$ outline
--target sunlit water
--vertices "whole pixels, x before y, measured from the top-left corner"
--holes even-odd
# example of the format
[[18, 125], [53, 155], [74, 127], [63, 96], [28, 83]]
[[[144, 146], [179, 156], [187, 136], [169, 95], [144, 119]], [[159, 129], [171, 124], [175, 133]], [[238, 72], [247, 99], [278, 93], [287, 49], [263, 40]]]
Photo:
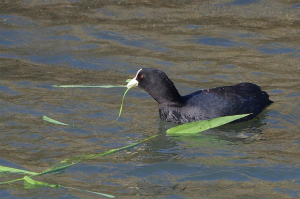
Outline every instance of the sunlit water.
[[[123, 198], [287, 198], [300, 197], [300, 46], [300, 3], [296, 1], [267, 1], [254, 0], [202, 1], [197, 3], [190, 1], [96, 1], [71, 0], [57, 1], [25, 0], [12, 3], [3, 0], [0, 4], [0, 136], [0, 165], [29, 170], [37, 172], [45, 170], [66, 158], [118, 148], [157, 134], [157, 138], [127, 150], [97, 159], [83, 162], [62, 171], [34, 178], [44, 182], [111, 194]], [[256, 83], [269, 93], [274, 103], [253, 121], [225, 126], [204, 132], [205, 138], [200, 135], [184, 137], [169, 137], [165, 135], [165, 130], [175, 125], [160, 121], [156, 102], [142, 90], [131, 89], [126, 97], [122, 117], [116, 121], [124, 88], [101, 89], [97, 88], [56, 88], [51, 85], [64, 84], [103, 85], [109, 84], [116, 85], [125, 84], [125, 80], [134, 76], [140, 67], [155, 67], [166, 72], [183, 95], [200, 89], [233, 84], [246, 81]], [[1, 198], [88, 198], [99, 197], [89, 193], [71, 190], [43, 188], [25, 190], [21, 182], [0, 187]], [[42, 120], [43, 114], [71, 125], [75, 124], [76, 128], [47, 123]], [[1, 174], [1, 182], [23, 177], [15, 174]]]

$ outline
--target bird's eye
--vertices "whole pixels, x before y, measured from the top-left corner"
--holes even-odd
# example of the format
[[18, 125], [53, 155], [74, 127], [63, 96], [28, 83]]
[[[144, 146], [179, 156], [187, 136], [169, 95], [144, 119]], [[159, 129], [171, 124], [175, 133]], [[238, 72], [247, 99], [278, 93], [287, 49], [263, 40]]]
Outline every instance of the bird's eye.
[[141, 80], [142, 79], [145, 77], [142, 75], [139, 76]]

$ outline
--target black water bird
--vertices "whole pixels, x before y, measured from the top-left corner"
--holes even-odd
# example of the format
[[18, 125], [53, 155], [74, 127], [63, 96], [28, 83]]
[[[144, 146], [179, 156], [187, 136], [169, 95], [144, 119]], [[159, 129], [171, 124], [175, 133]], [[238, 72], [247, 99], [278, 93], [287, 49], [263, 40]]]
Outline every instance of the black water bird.
[[251, 119], [258, 115], [261, 111], [273, 102], [269, 99], [269, 95], [258, 86], [252, 83], [245, 82], [230, 86], [219, 87], [198, 91], [185, 96], [181, 96], [173, 83], [164, 72], [154, 68], [142, 68], [137, 73], [134, 79], [131, 80], [127, 85], [128, 89], [130, 87], [137, 86], [144, 90], [158, 102], [159, 106], [159, 114], [161, 119], [167, 121], [181, 124], [224, 116], [253, 113], [250, 115], [238, 121], [243, 121]]

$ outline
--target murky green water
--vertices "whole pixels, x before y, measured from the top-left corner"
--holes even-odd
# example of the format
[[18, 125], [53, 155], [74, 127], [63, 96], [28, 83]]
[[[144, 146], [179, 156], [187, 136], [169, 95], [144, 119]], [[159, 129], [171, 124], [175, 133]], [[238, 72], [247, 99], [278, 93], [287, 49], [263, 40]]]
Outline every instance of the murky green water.
[[[111, 194], [122, 198], [300, 198], [300, 36], [300, 1], [223, 0], [207, 1], [157, 1], [153, 0], [133, 1], [103, 1], [67, 0], [63, 1], [19, 0], [20, 1], [0, 1], [0, 165], [35, 171], [42, 171], [66, 158], [124, 146], [159, 133], [159, 137], [132, 149], [94, 160], [83, 162], [61, 172], [42, 176], [34, 179], [46, 182]], [[136, 89], [130, 90], [125, 100], [122, 118], [116, 121], [124, 88], [101, 89], [97, 88], [53, 88], [57, 84], [80, 84], [87, 85], [124, 84], [125, 80], [134, 76], [140, 67], [154, 67], [165, 71], [176, 85], [181, 94], [187, 94], [202, 88], [208, 88], [248, 81], [258, 84], [269, 93], [274, 103], [259, 116], [259, 120], [226, 126], [204, 132], [210, 138], [204, 141], [200, 136], [178, 137], [167, 137], [164, 131], [174, 125], [160, 121], [156, 102], [142, 90]], [[44, 188], [25, 190], [21, 182], [0, 187], [1, 198], [93, 198], [98, 196], [80, 191]], [[43, 114], [78, 127], [73, 128], [42, 122]], [[23, 176], [12, 174], [0, 174], [1, 181], [11, 180]]]

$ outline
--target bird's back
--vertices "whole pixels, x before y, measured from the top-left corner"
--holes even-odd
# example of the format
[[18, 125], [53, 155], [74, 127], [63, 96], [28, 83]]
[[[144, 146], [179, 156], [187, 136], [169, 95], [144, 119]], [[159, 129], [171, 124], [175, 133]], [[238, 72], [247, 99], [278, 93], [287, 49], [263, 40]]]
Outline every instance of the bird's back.
[[267, 93], [262, 91], [260, 87], [254, 84], [250, 83], [241, 83], [231, 86], [220, 87], [204, 90], [199, 91], [182, 97], [183, 102], [182, 106], [160, 106], [160, 115], [163, 120], [179, 123], [184, 123], [208, 119], [224, 116], [251, 113], [253, 113], [245, 119], [250, 119], [254, 117], [260, 113], [265, 107], [272, 103]]

